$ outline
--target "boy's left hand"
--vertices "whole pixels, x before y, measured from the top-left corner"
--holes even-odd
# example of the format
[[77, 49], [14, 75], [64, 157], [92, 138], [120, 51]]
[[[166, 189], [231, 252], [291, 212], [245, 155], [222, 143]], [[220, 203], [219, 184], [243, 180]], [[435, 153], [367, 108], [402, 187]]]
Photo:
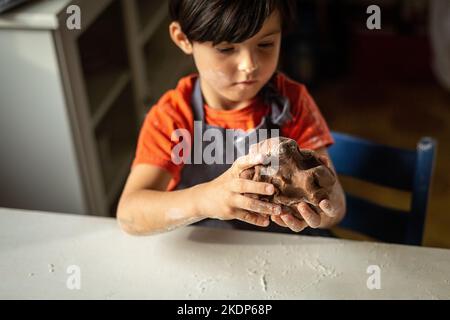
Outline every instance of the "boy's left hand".
[[[293, 232], [299, 232], [307, 227], [316, 228], [328, 228], [338, 223], [343, 217], [345, 213], [345, 199], [343, 191], [339, 181], [336, 181], [332, 188], [328, 198], [320, 201], [319, 206], [314, 209], [306, 202], [301, 202], [297, 205], [297, 209], [303, 220], [289, 213], [283, 213], [277, 216], [271, 216], [271, 220], [281, 226], [290, 228]], [[333, 170], [333, 167], [327, 153], [326, 149], [318, 150], [320, 159], [330, 168]]]
[[338, 200], [333, 200], [339, 197], [333, 191], [330, 195], [330, 199], [322, 200], [319, 204], [318, 213], [305, 202], [301, 202], [297, 205], [297, 209], [303, 220], [300, 219], [290, 213], [283, 213], [278, 216], [271, 216], [271, 220], [281, 226], [290, 228], [293, 232], [299, 232], [307, 227], [316, 228], [326, 228], [338, 223], [341, 218], [342, 218], [340, 213], [343, 211], [343, 207]]

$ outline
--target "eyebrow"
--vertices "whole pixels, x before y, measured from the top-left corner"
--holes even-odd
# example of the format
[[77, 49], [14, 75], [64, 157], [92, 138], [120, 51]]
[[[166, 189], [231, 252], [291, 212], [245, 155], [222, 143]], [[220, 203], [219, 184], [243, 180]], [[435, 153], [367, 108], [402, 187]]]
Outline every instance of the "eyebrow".
[[265, 38], [265, 37], [279, 33], [281, 33], [281, 30], [279, 29], [275, 29], [277, 30], [271, 31], [269, 32], [261, 37], [261, 38]]

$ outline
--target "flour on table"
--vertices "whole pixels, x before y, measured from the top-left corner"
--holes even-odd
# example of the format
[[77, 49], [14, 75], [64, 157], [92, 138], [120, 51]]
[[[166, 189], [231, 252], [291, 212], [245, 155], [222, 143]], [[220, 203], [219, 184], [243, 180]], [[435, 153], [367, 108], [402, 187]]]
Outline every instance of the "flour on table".
[[266, 292], [267, 292], [267, 284], [266, 275], [267, 274], [263, 273], [260, 278], [261, 286], [263, 291]]

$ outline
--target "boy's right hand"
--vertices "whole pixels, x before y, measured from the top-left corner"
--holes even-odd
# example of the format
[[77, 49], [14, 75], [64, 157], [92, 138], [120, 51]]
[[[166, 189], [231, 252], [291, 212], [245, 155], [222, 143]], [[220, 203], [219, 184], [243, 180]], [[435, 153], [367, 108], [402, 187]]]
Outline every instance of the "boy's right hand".
[[260, 182], [239, 178], [239, 174], [246, 169], [254, 166], [258, 164], [262, 164], [265, 160], [263, 154], [253, 154], [240, 157], [233, 163], [232, 167], [214, 180], [196, 186], [199, 215], [204, 218], [214, 218], [222, 220], [227, 220], [236, 219], [259, 226], [268, 226], [270, 222], [270, 215], [279, 215], [282, 208], [278, 205], [251, 198], [242, 194], [247, 193], [265, 195], [270, 195], [274, 193], [274, 186], [269, 183]]

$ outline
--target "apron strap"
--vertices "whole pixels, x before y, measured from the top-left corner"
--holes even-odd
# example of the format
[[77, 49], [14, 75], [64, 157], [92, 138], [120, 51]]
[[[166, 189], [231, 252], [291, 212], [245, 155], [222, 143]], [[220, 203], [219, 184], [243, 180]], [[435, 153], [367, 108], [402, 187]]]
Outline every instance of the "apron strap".
[[203, 99], [201, 89], [200, 80], [198, 76], [195, 81], [193, 94], [192, 96], [191, 103], [194, 117], [194, 121], [200, 121], [204, 122], [204, 118]]

